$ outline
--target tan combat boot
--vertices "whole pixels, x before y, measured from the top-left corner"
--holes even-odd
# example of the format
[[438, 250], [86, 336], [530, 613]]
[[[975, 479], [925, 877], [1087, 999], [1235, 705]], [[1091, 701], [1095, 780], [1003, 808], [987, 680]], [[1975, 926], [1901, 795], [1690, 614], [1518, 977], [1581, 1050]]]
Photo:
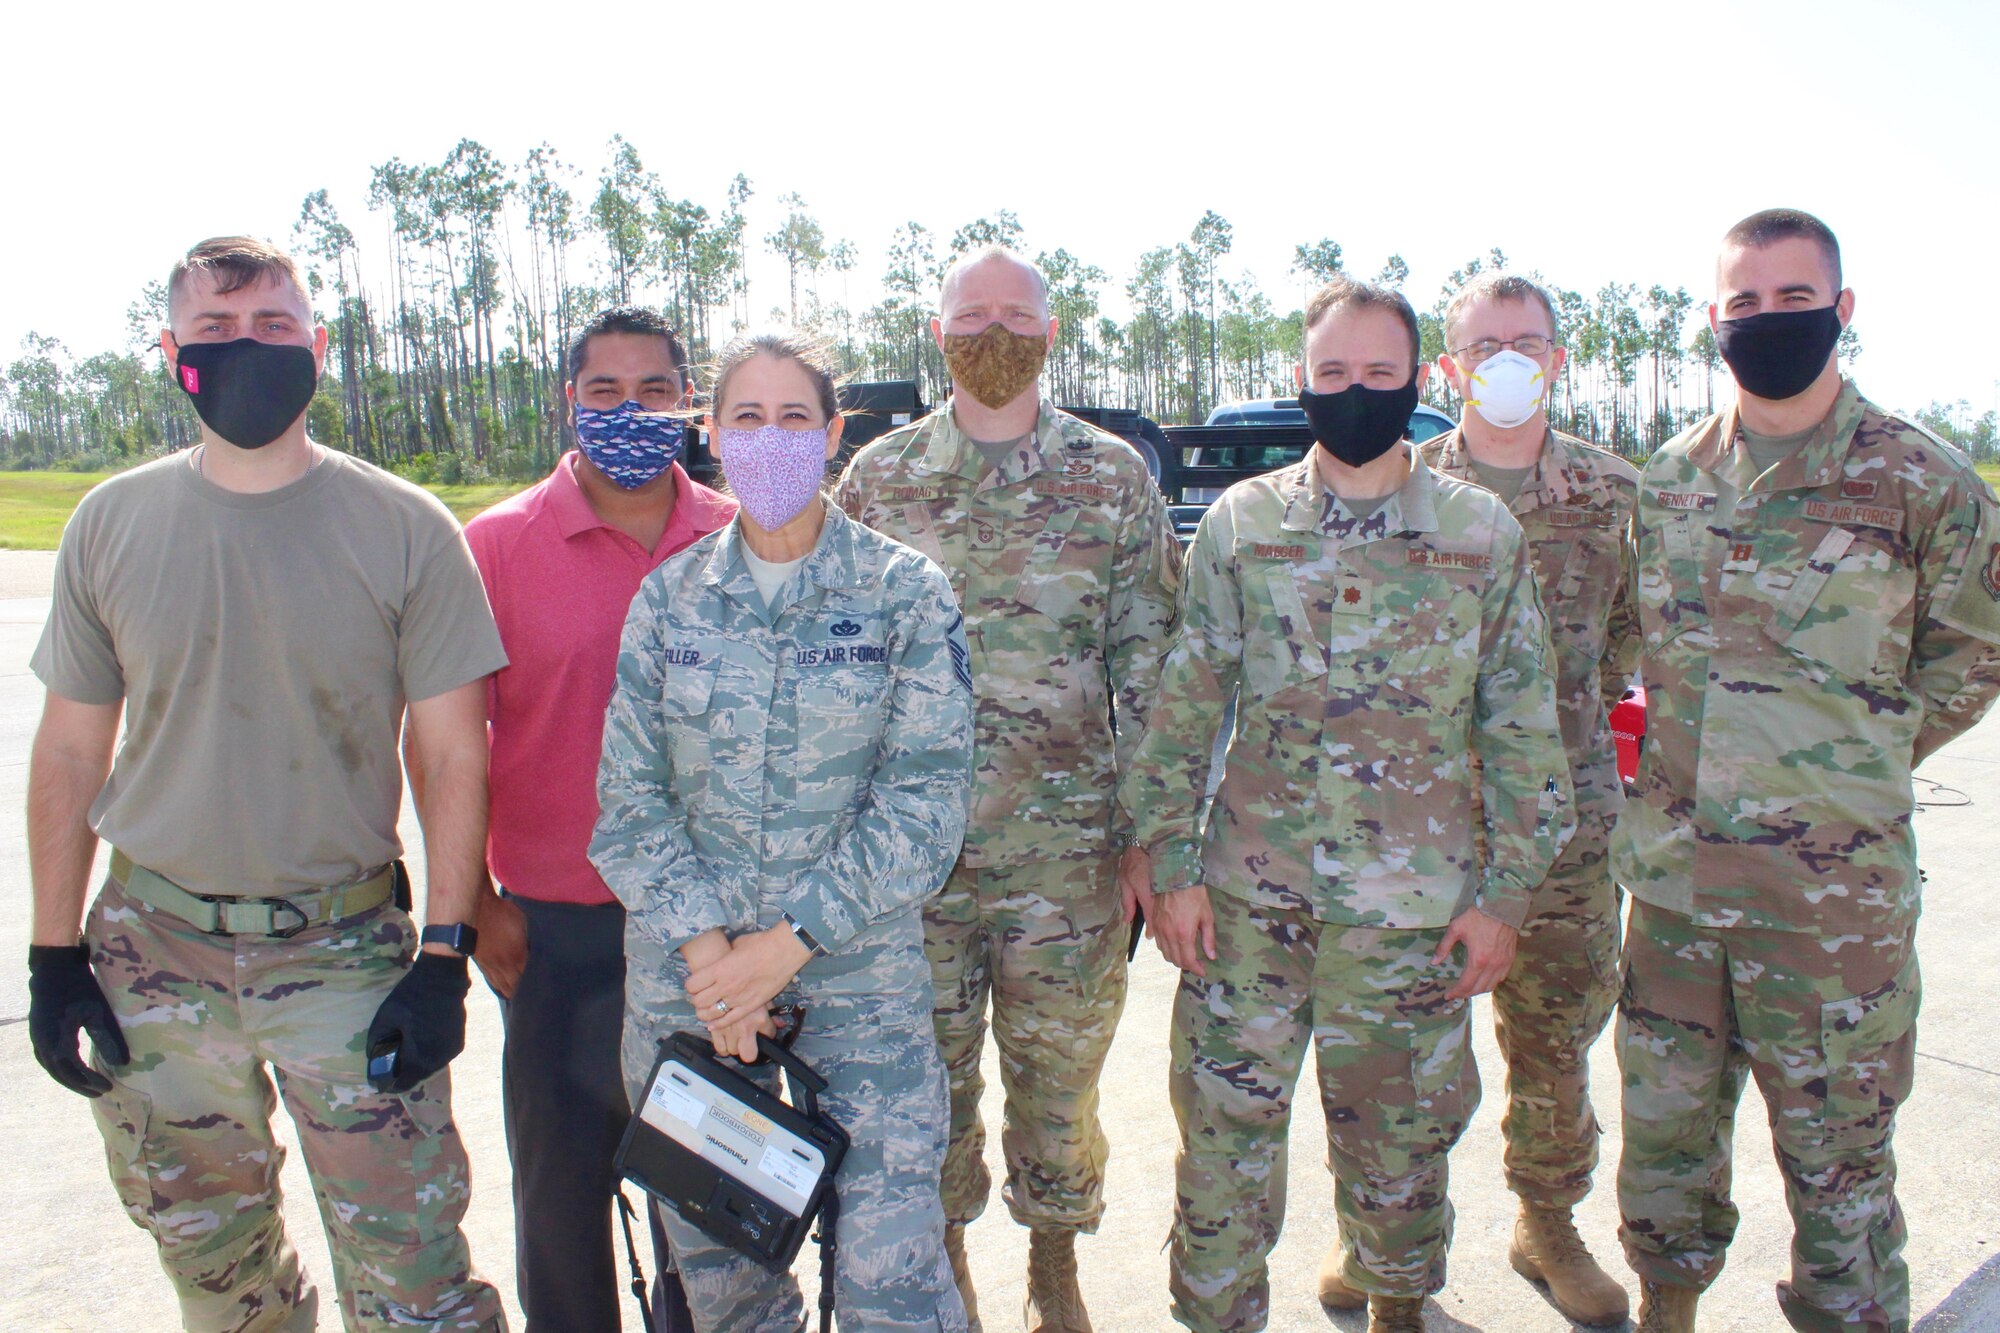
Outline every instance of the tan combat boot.
[[1423, 1297], [1389, 1297], [1374, 1295], [1369, 1298], [1370, 1321], [1367, 1333], [1424, 1333]]
[[1023, 1316], [1026, 1333], [1094, 1333], [1080, 1293], [1074, 1251], [1076, 1232], [1071, 1228], [1045, 1227], [1031, 1229], [1027, 1268], [1027, 1295]]
[[945, 1250], [950, 1262], [952, 1273], [968, 1317], [968, 1333], [981, 1333], [981, 1326], [978, 1318], [975, 1294], [965, 1250], [965, 1224], [948, 1222], [945, 1233]]
[[1642, 1280], [1639, 1323], [1635, 1333], [1695, 1333], [1695, 1313], [1699, 1294], [1696, 1289]]
[[1323, 1305], [1336, 1310], [1359, 1310], [1368, 1306], [1367, 1294], [1351, 1287], [1342, 1277], [1345, 1255], [1344, 1244], [1337, 1238], [1323, 1260], [1318, 1274], [1318, 1298]]
[[1515, 1228], [1509, 1256], [1513, 1269], [1528, 1280], [1546, 1283], [1553, 1304], [1564, 1317], [1586, 1325], [1615, 1325], [1625, 1322], [1630, 1305], [1624, 1286], [1604, 1272], [1590, 1254], [1574, 1227], [1569, 1207], [1541, 1206], [1523, 1203]]

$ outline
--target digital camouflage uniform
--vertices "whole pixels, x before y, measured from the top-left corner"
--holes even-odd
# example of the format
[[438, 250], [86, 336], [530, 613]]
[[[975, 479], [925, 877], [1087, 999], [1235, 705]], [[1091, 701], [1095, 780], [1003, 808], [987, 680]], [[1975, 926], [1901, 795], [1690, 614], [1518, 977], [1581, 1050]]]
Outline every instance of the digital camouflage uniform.
[[1116, 871], [1123, 825], [1116, 814], [1115, 787], [1152, 703], [1178, 582], [1180, 552], [1160, 494], [1134, 449], [1043, 402], [1035, 436], [992, 468], [955, 424], [951, 404], [859, 450], [838, 490], [847, 513], [930, 556], [947, 571], [964, 614], [977, 700], [972, 803], [964, 851], [944, 890], [924, 911], [936, 996], [936, 1026], [952, 1089], [952, 1132], [943, 1185], [947, 1216], [962, 1224], [982, 1213], [990, 1188], [978, 1104], [984, 1087], [979, 1065], [989, 996], [1006, 1097], [1003, 1131], [1007, 1205], [1021, 1224], [1094, 1230], [1100, 1218], [1107, 1143], [1099, 1122], [1097, 1084], [1125, 997], [1125, 954]]
[[[1205, 516], [1189, 555], [1181, 629], [1162, 672], [1161, 698], [1120, 795], [1154, 861], [1156, 893], [1207, 885], [1217, 921], [1217, 956], [1204, 979], [1184, 973], [1174, 1009], [1170, 1093], [1182, 1136], [1169, 1270], [1175, 1318], [1195, 1330], [1259, 1330], [1269, 1317], [1266, 1258], [1282, 1223], [1289, 1096], [1309, 1039], [1317, 1051], [1348, 1284], [1384, 1296], [1421, 1296], [1442, 1286], [1451, 1225], [1445, 1158], [1480, 1098], [1466, 1002], [1444, 1000], [1463, 961], [1429, 962], [1451, 919], [1473, 905], [1518, 929], [1567, 832], [1567, 784], [1546, 629], [1520, 527], [1488, 491], [1437, 474], [1417, 459], [1403, 487], [1361, 523], [1322, 486], [1314, 457], [1230, 488]], [[1202, 823], [1213, 742], [1227, 700], [1241, 687], [1221, 784]], [[1482, 804], [1489, 854], [1482, 865], [1474, 847], [1475, 812]]]
[[1766, 1100], [1794, 1226], [1791, 1278], [1777, 1289], [1784, 1314], [1797, 1330], [1907, 1329], [1908, 1295], [1890, 1140], [1895, 1112], [1910, 1090], [1919, 986], [1912, 936], [1921, 902], [1912, 825], [1911, 768], [1980, 717], [2000, 687], [2000, 522], [1991, 492], [1957, 451], [1868, 403], [1845, 381], [1830, 414], [1798, 450], [1758, 477], [1733, 410], [1703, 422], [1662, 448], [1646, 466], [1634, 525], [1650, 721], [1635, 792], [1613, 840], [1614, 873], [1634, 896], [1620, 1024], [1624, 1143], [1618, 1183], [1627, 1256], [1644, 1278], [1700, 1289], [1716, 1277], [1737, 1218], [1729, 1199], [1729, 1130], [1746, 1075], [1754, 1075]]
[[[738, 522], [696, 543], [646, 577], [626, 623], [606, 725], [592, 860], [628, 912], [624, 1071], [636, 1106], [661, 1041], [676, 1031], [706, 1033], [686, 995], [682, 944], [718, 927], [734, 935], [778, 925], [787, 912], [830, 952], [809, 961], [773, 1003], [807, 1006], [795, 1052], [829, 1081], [820, 1104], [853, 1138], [838, 1174], [838, 1316], [843, 1330], [962, 1332], [967, 1326], [943, 1247], [944, 1218], [936, 1184], [945, 1153], [948, 1099], [930, 1025], [931, 993], [918, 906], [942, 883], [961, 844], [971, 748], [971, 692], [959, 615], [942, 574], [926, 560], [829, 510], [817, 548], [765, 608], [745, 563]], [[663, 1205], [660, 1210], [698, 1328], [736, 1333], [794, 1333], [804, 1325], [797, 1283], [712, 1240]]]
[[[1639, 473], [1623, 459], [1574, 437], [1550, 430], [1535, 468], [1509, 508], [1524, 530], [1549, 625], [1555, 664], [1558, 712], [1575, 800], [1576, 831], [1533, 896], [1511, 972], [1493, 992], [1496, 1033], [1507, 1068], [1507, 1108], [1502, 1122], [1508, 1187], [1531, 1205], [1571, 1208], [1588, 1193], [1597, 1163], [1600, 1128], [1589, 1097], [1587, 1055], [1609, 1019], [1616, 998], [1619, 904], [1608, 866], [1608, 839], [1624, 800], [1606, 708], [1620, 696], [1638, 655], [1638, 621], [1632, 598], [1628, 535]], [[1455, 429], [1422, 445], [1425, 460], [1444, 474], [1477, 483], [1462, 431]]]

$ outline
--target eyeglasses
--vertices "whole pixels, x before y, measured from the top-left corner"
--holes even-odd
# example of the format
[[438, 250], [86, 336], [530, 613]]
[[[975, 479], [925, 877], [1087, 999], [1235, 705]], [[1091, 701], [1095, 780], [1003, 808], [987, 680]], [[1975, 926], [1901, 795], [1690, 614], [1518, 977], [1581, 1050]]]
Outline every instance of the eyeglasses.
[[1531, 334], [1509, 340], [1482, 339], [1455, 350], [1452, 354], [1467, 365], [1476, 365], [1506, 349], [1510, 349], [1531, 358], [1546, 354], [1554, 345], [1553, 340], [1547, 336]]

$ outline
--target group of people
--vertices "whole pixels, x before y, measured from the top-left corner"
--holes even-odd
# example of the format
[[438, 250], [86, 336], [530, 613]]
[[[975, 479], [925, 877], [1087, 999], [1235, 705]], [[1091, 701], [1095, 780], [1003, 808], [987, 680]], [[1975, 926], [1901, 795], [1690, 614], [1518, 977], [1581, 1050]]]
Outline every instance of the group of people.
[[[1075, 1245], [1105, 1214], [1100, 1077], [1126, 994], [1126, 941], [1138, 916], [1179, 973], [1166, 1089], [1180, 1132], [1167, 1284], [1171, 1318], [1202, 1333], [1263, 1329], [1284, 1203], [1290, 1097], [1308, 1045], [1316, 1052], [1337, 1210], [1317, 1297], [1406, 1333], [1447, 1278], [1447, 1157], [1480, 1100], [1469, 1001], [1490, 990], [1506, 1069], [1505, 1170], [1521, 1205], [1509, 1261], [1573, 1320], [1620, 1324], [1629, 1302], [1573, 1225], [1599, 1160], [1586, 1057], [1616, 1008], [1623, 1083], [1620, 1235], [1647, 1333], [1688, 1333], [1733, 1233], [1729, 1141], [1746, 1075], [1763, 1091], [1796, 1231], [1783, 1318], [1812, 1333], [1888, 1333], [1910, 1326], [1890, 1131], [1911, 1080], [1918, 992], [1911, 770], [2000, 694], [2000, 504], [1958, 452], [1862, 399], [1835, 355], [1853, 306], [1832, 232], [1806, 213], [1768, 210], [1723, 237], [1710, 320], [1739, 399], [1636, 467], [1548, 425], [1545, 395], [1565, 356], [1554, 305], [1529, 279], [1484, 274], [1453, 298], [1434, 368], [1401, 294], [1338, 277], [1307, 305], [1298, 395], [1317, 447], [1217, 500], [1185, 553], [1138, 453], [1049, 404], [1038, 381], [1057, 330], [1041, 273], [1005, 249], [969, 254], [945, 274], [933, 328], [953, 382], [947, 403], [846, 456], [836, 378], [822, 346], [789, 332], [739, 338], [697, 384], [679, 335], [649, 310], [611, 308], [579, 331], [564, 365], [575, 447], [543, 481], [465, 526], [420, 489], [307, 438], [305, 416], [327, 349], [292, 259], [248, 237], [203, 241], [173, 267], [163, 352], [201, 420], [201, 443], [92, 490], [64, 532], [49, 622], [32, 664], [49, 693], [30, 763], [31, 1038], [46, 1069], [91, 1101], [124, 1207], [154, 1237], [189, 1330], [311, 1330], [319, 1300], [281, 1226], [272, 1071], [308, 1159], [348, 1329], [501, 1329], [505, 1317], [460, 1231], [470, 1184], [448, 1097], [474, 959], [501, 1001], [521, 1309], [544, 1330], [617, 1329], [612, 1157], [665, 1037], [691, 1031], [773, 1084], [758, 1038], [781, 1040], [828, 1080], [820, 1105], [843, 1126], [835, 1304], [844, 1330], [978, 1330], [967, 1233], [989, 1201], [980, 1059], [990, 1023], [1003, 1076], [1002, 1199], [1028, 1235], [1026, 1330], [1088, 1333]], [[806, 1320], [800, 1289], [654, 1201], [660, 1328], [796, 1333]], [[1617, 775], [1605, 708], [1636, 677], [1648, 687], [1649, 737], [1629, 796]], [[425, 926], [417, 931], [395, 831], [405, 767], [426, 838]], [[1413, 446], [1409, 418], [1433, 368], [1466, 404], [1457, 429]], [[701, 419], [729, 494], [695, 483], [679, 458]], [[97, 840], [112, 844], [110, 875], [84, 913]]]

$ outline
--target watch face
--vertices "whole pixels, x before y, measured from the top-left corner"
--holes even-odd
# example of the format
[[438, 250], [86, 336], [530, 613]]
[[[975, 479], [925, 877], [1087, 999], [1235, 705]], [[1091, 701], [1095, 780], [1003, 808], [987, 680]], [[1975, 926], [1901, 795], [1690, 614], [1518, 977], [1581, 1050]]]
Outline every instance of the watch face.
[[477, 938], [476, 928], [462, 924], [455, 924], [448, 926], [428, 926], [421, 932], [420, 943], [439, 943], [469, 957], [475, 950]]

